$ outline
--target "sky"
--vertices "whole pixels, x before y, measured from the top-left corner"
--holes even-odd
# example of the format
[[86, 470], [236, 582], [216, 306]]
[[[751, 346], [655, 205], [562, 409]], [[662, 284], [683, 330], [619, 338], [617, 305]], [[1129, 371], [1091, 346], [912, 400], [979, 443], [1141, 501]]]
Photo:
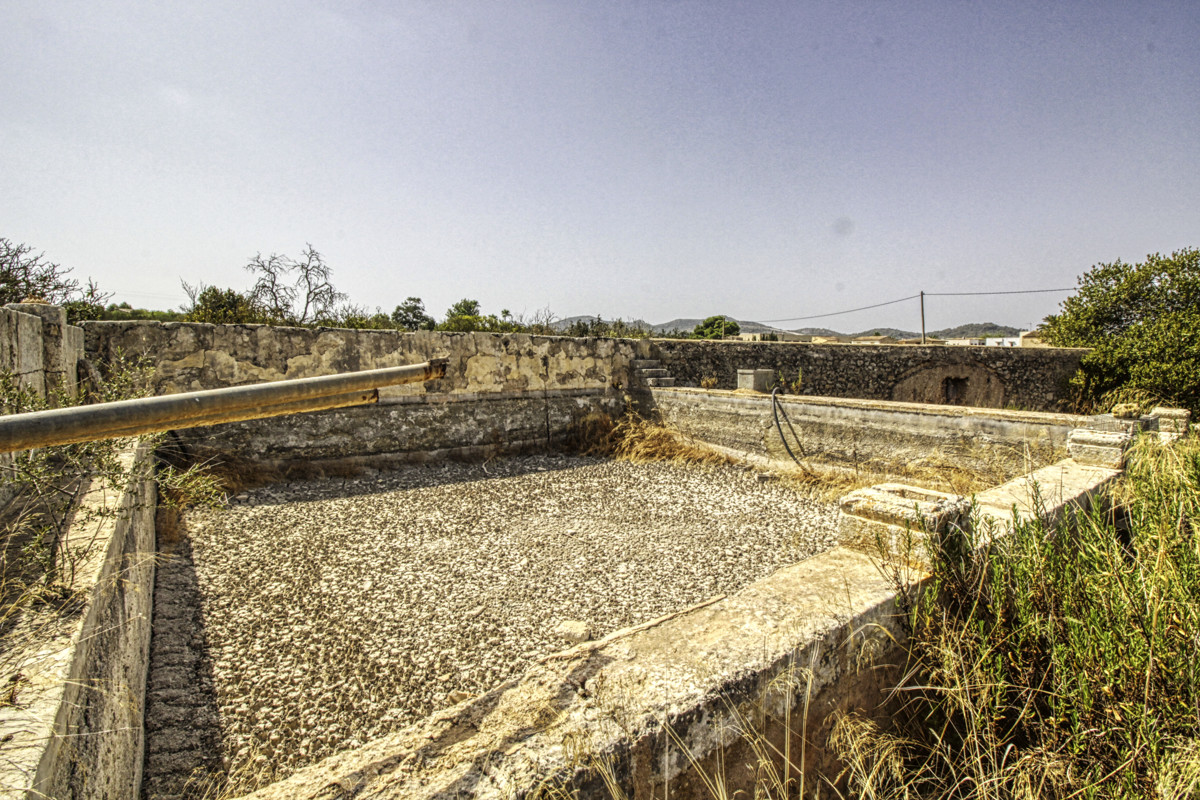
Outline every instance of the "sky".
[[[0, 188], [0, 236], [27, 244], [136, 307], [177, 308], [185, 302], [181, 281], [247, 289], [253, 280], [243, 267], [256, 253], [297, 255], [311, 242], [353, 303], [389, 312], [408, 296], [420, 297], [435, 317], [460, 298], [479, 299], [485, 312], [584, 314], [658, 322], [723, 313], [742, 320], [790, 320], [930, 293], [1067, 289], [1096, 262], [1133, 261], [1200, 243], [1200, 2], [820, 2], [813, 0], [734, 2], [359, 2], [207, 0], [202, 3], [8, 0], [0, 6]], [[1061, 293], [926, 298], [928, 329], [982, 320], [1026, 328], [1057, 308]], [[854, 330], [875, 326], [920, 329], [917, 300], [850, 314], [776, 324]]]

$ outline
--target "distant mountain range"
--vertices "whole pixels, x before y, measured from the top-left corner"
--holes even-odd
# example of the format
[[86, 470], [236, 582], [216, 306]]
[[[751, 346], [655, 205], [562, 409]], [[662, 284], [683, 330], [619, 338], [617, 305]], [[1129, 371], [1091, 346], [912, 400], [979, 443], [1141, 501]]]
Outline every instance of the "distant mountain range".
[[[784, 329], [752, 321], [737, 320], [742, 333], [761, 333], [778, 332], [784, 330], [803, 335], [832, 336], [853, 338], [859, 336], [884, 335], [899, 339], [919, 337], [921, 332], [882, 327], [865, 329], [857, 332], [845, 333], [826, 328], [814, 328]], [[1013, 337], [1020, 335], [1021, 329], [989, 322], [965, 324], [953, 327], [925, 332], [926, 336], [939, 339], [962, 338]], [[627, 325], [645, 328], [657, 333], [665, 333], [671, 331], [691, 331], [704, 320], [698, 318], [677, 318], [663, 323], [651, 324], [641, 320], [626, 320]], [[556, 328], [565, 329], [574, 322], [595, 320], [595, 316], [585, 315], [565, 318], [554, 323]]]

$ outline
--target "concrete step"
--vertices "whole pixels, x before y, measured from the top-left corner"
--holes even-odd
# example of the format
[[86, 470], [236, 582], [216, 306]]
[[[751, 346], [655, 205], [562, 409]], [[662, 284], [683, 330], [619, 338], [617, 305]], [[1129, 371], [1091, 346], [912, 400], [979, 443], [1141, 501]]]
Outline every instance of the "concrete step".
[[634, 370], [635, 374], [642, 379], [653, 378], [661, 378], [670, 377], [670, 374], [668, 370], [659, 368], [639, 368]]
[[633, 359], [631, 365], [633, 369], [653, 369], [661, 367], [661, 361], [658, 359]]
[[647, 378], [645, 381], [646, 385], [653, 387], [672, 387], [675, 383], [675, 378], [671, 377], [657, 377], [655, 378]]

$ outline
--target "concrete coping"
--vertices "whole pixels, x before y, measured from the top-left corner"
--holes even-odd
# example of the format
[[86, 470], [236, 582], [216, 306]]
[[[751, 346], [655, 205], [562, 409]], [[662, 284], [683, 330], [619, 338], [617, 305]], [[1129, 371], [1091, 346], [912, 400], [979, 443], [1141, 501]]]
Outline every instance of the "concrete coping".
[[900, 484], [882, 484], [853, 492], [842, 498], [839, 519], [839, 540], [843, 546], [851, 547], [891, 560], [905, 561], [913, 565], [929, 564], [928, 537], [972, 528], [975, 541], [980, 544], [1011, 531], [1013, 525], [1041, 518], [1053, 525], [1070, 510], [1086, 510], [1095, 503], [1121, 474], [1121, 469], [1081, 462], [1069, 458], [975, 495], [973, 500]]
[[1097, 430], [1089, 428], [1075, 428], [1068, 435], [1068, 453], [1079, 463], [1118, 469], [1123, 466], [1126, 454], [1133, 441], [1132, 433], [1121, 430]]
[[1053, 524], [1070, 509], [1083, 511], [1092, 507], [1116, 481], [1122, 473], [1122, 469], [1080, 462], [1072, 458], [1055, 463], [975, 495], [976, 525], [990, 527], [996, 532], [1007, 530], [1015, 522], [1027, 522], [1039, 516]]
[[961, 496], [898, 483], [884, 483], [851, 492], [841, 499], [840, 506], [842, 513], [888, 524], [918, 528], [926, 532], [945, 532], [951, 524], [959, 522], [969, 508], [970, 503]]
[[1164, 407], [1156, 407], [1151, 411], [1150, 416], [1158, 419], [1158, 429], [1160, 433], [1168, 433], [1185, 434], [1189, 431], [1191, 414], [1190, 410]]

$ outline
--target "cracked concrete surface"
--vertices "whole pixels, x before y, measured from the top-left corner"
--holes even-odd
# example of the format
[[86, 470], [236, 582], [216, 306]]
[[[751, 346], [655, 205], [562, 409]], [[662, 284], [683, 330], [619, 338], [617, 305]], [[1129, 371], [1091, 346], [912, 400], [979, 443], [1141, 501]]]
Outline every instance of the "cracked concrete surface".
[[174, 558], [159, 570], [148, 719], [146, 798], [198, 795], [183, 785], [192, 771], [245, 792], [329, 755], [394, 731], [523, 672], [541, 656], [566, 648], [560, 624], [581, 621], [595, 638], [746, 586], [778, 568], [833, 546], [837, 509], [739, 467], [686, 467], [561, 456], [534, 456], [473, 465], [416, 466], [370, 476], [272, 486], [239, 495], [227, 508], [189, 512]]

